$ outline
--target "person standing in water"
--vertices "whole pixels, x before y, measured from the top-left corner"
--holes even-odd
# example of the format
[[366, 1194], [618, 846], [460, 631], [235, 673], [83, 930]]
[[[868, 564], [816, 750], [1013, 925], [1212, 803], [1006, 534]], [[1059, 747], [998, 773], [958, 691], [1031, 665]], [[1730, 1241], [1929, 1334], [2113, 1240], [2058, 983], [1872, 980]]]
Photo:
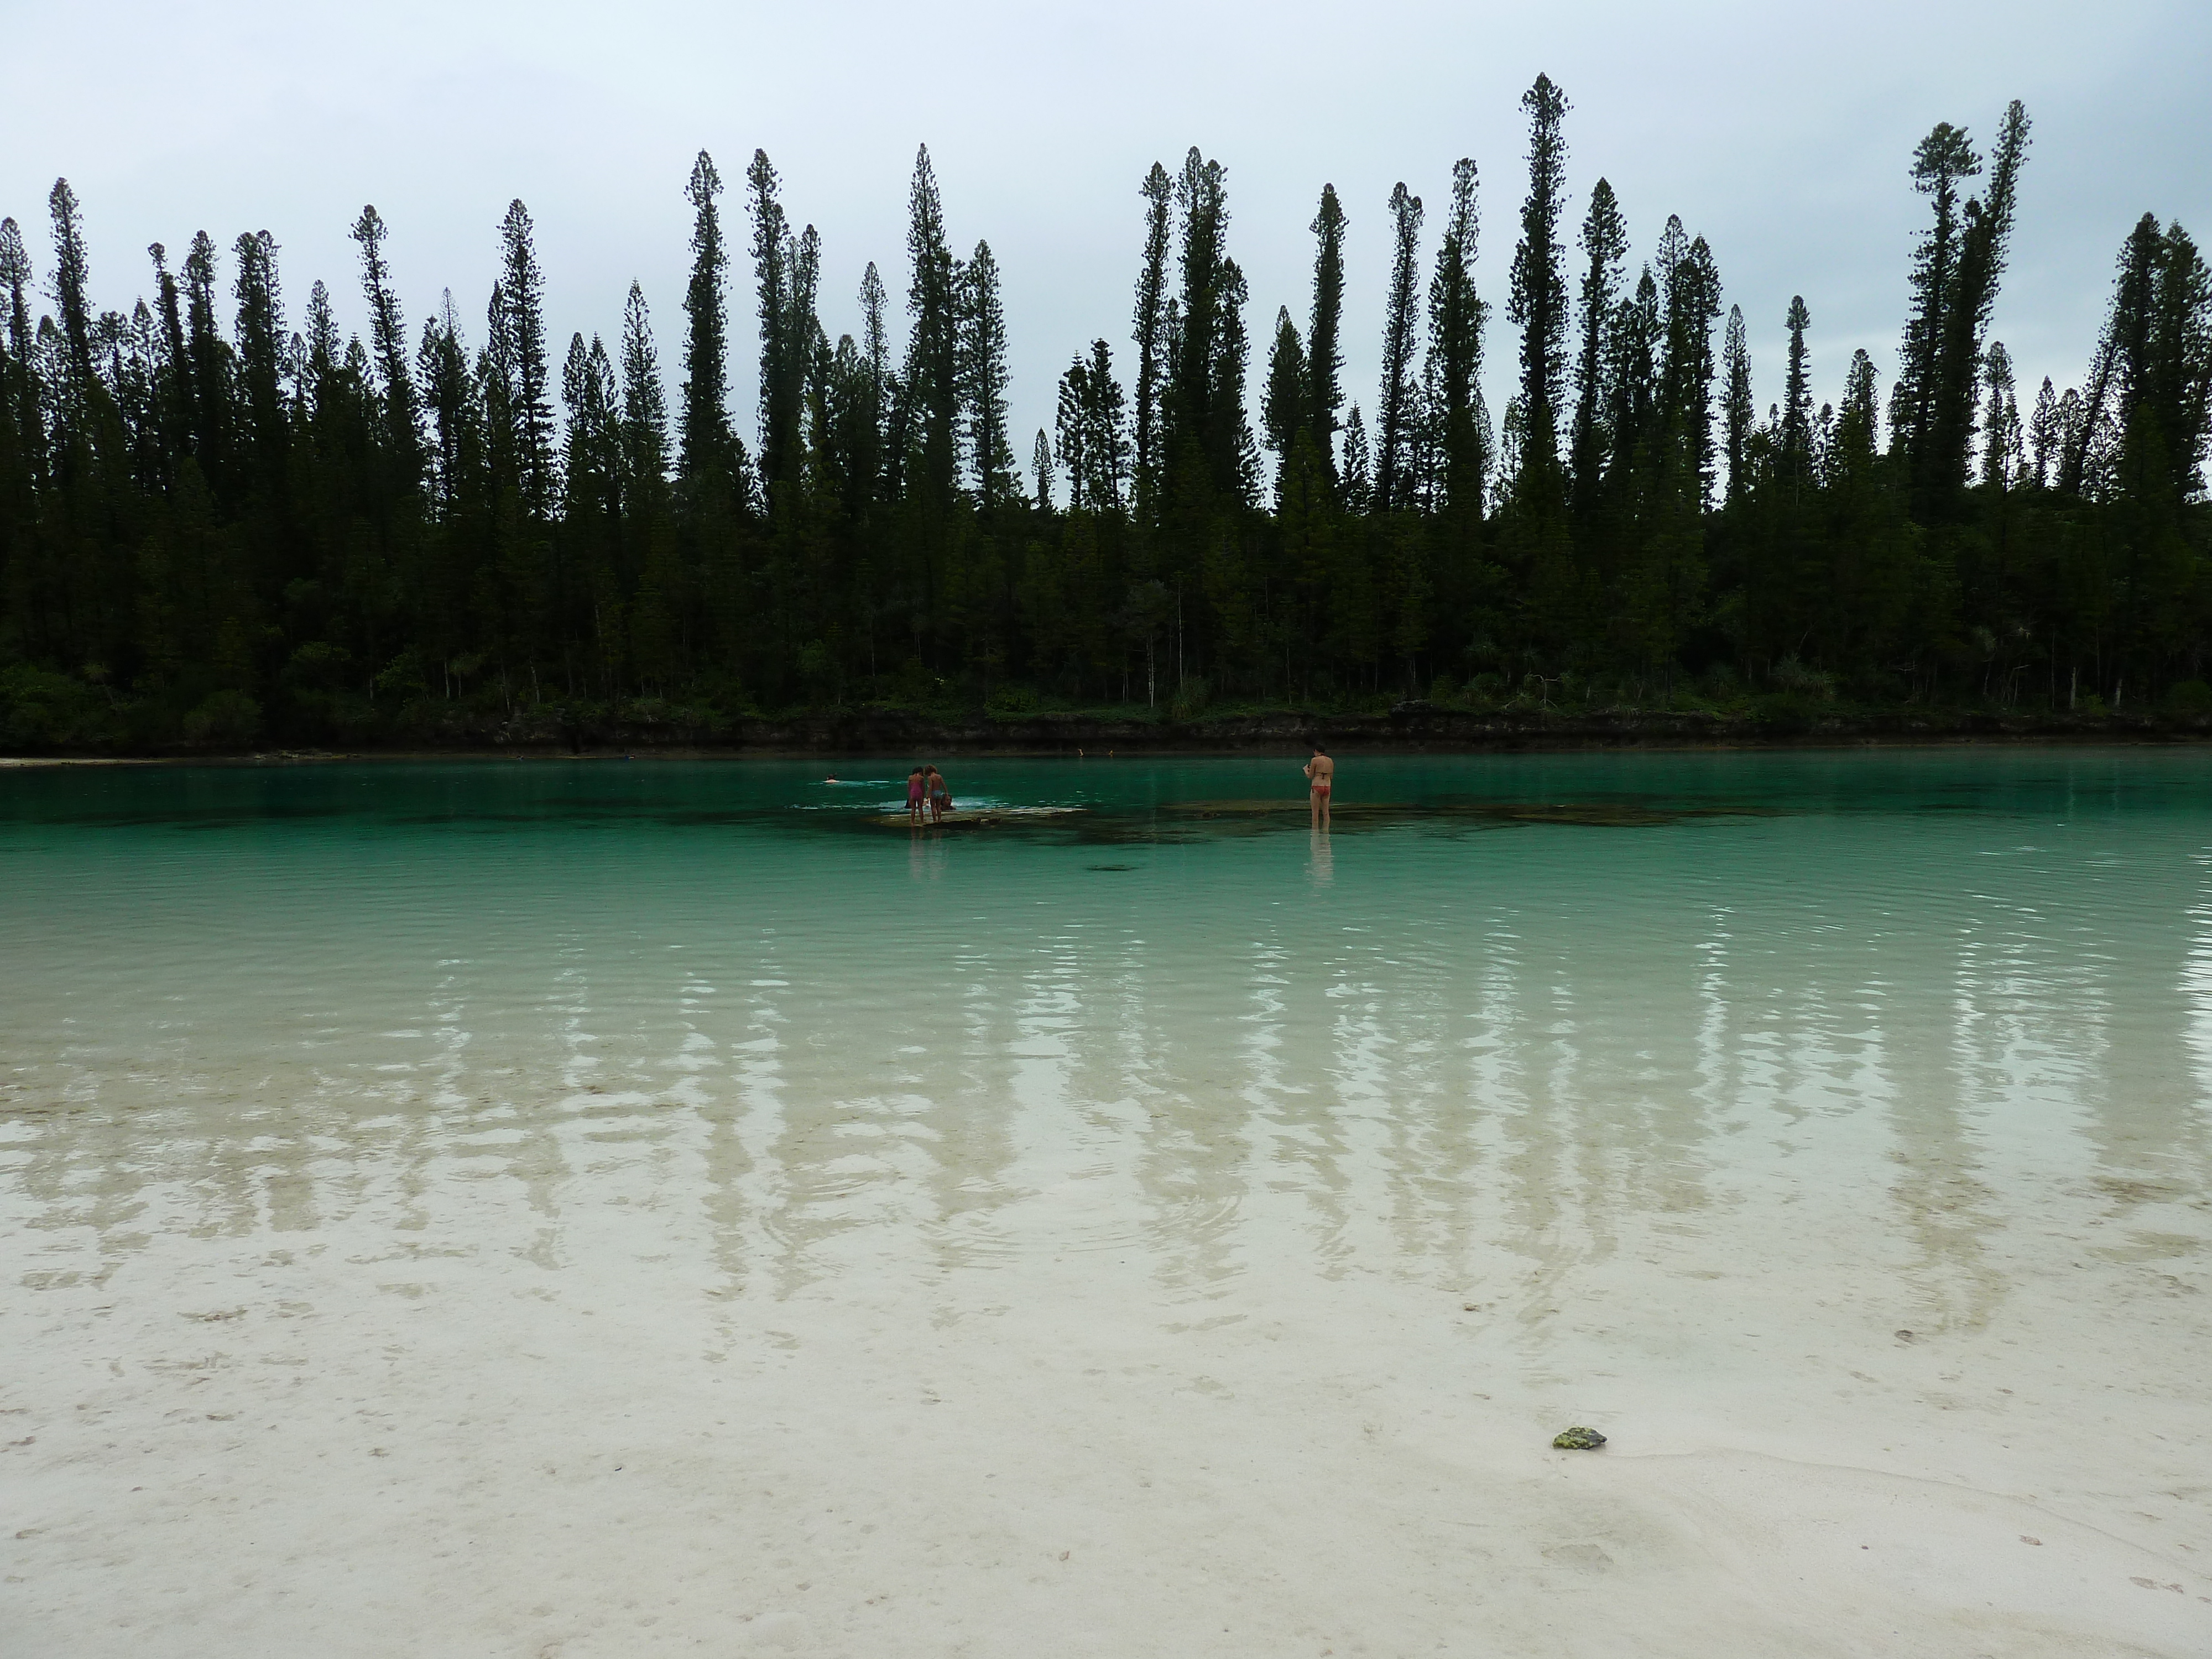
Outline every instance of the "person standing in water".
[[932, 823], [941, 823], [945, 816], [953, 807], [946, 781], [941, 773], [933, 764], [928, 769], [927, 786]]
[[926, 803], [926, 783], [924, 769], [918, 763], [910, 773], [908, 781], [907, 805], [910, 824], [918, 827], [923, 823]]
[[1312, 827], [1319, 830], [1330, 828], [1330, 806], [1334, 763], [1316, 740], [1312, 746], [1312, 757], [1304, 769], [1310, 781], [1310, 802]]

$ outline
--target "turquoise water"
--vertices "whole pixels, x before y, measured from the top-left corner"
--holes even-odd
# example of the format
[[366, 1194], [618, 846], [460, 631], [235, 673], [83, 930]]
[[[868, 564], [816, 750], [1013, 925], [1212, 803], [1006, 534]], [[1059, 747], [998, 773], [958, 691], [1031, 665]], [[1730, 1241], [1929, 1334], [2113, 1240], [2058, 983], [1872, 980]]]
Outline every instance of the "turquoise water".
[[[962, 806], [1072, 809], [921, 834], [899, 826], [903, 764], [614, 762], [0, 769], [0, 1484], [9, 1492], [0, 1645], [27, 1653], [264, 1653], [759, 1651], [1027, 1655], [1047, 1628], [1082, 1652], [1953, 1653], [2190, 1652], [2212, 1495], [2175, 1472], [2205, 1435], [2212, 1336], [2212, 754], [2190, 750], [1979, 750], [1344, 759], [1334, 834], [1309, 831], [1297, 759], [957, 763]], [[1568, 1422], [1613, 1437], [1600, 1462], [1544, 1449]]]
[[[1037, 1159], [1128, 1161], [1142, 1200], [1101, 1224], [1117, 1240], [1145, 1205], [1210, 1208], [1214, 1272], [1234, 1262], [1235, 1209], [1258, 1185], [1285, 1182], [1310, 1201], [1316, 1248], [1360, 1209], [1400, 1224], [1393, 1250], [1447, 1249], [1455, 1182], [1492, 1186], [1530, 1228], [1577, 1204], [1700, 1205], [1743, 1134], [1802, 1159], [1897, 1152], [1929, 1180], [1977, 1179], [1995, 1210], [1918, 1219], [1910, 1179], [1884, 1183], [1899, 1224], [1935, 1254], [1963, 1249], [2042, 1175], [2202, 1181], [2212, 1036], [2212, 757], [2194, 751], [1997, 750], [1349, 760], [1335, 834], [1310, 836], [1302, 815], [1195, 817], [1177, 804], [1301, 798], [1295, 761], [968, 762], [951, 769], [960, 804], [1081, 806], [1069, 819], [917, 836], [872, 821], [902, 803], [902, 766], [823, 763], [532, 763], [21, 771], [0, 776], [0, 1073], [32, 1180], [97, 1123], [157, 1163], [173, 1125], [197, 1158], [229, 1136], [284, 1145], [373, 1121], [451, 1136], [487, 1113], [526, 1127], [469, 1155], [521, 1159], [549, 1119], [592, 1114], [605, 1136], [665, 1134], [660, 1109], [774, 1115], [777, 1234], [796, 1273], [851, 1228], [896, 1219], [973, 1253], [1020, 1248], [988, 1215]], [[942, 1188], [884, 1215], [882, 1184], [919, 1174]], [[1567, 806], [1565, 823], [1468, 811]], [[331, 1201], [295, 1170], [287, 1202]], [[1363, 825], [1358, 807], [1406, 809]]]
[[[741, 1176], [749, 1262], [794, 1281], [836, 1268], [839, 1250], [930, 1250], [980, 1262], [1023, 1249], [1153, 1239], [1165, 1273], [1236, 1272], [1241, 1210], [1295, 1194], [1289, 1238], [1325, 1263], [1356, 1238], [1395, 1269], [1462, 1273], [1469, 1252], [1503, 1246], [1542, 1259], [1547, 1229], [1711, 1208], [1753, 1168], [1875, 1206], [1948, 1317], [1980, 1318], [2003, 1288], [1982, 1261], [1987, 1241], [2069, 1176], [2202, 1185], [2212, 1048], [2212, 758], [2195, 751], [1986, 750], [1350, 760], [1339, 790], [1344, 828], [1316, 837], [1300, 815], [1196, 817], [1177, 804], [1300, 798], [1291, 761], [970, 762], [952, 769], [961, 804], [1082, 806], [1066, 820], [916, 835], [873, 821], [902, 804], [902, 767], [819, 763], [532, 763], [22, 771], [0, 778], [1, 1111], [17, 1116], [12, 1179], [59, 1202], [76, 1160], [106, 1159], [109, 1182], [185, 1178], [206, 1159], [230, 1175], [198, 1188], [216, 1213], [291, 1226], [346, 1199], [318, 1139], [354, 1136], [548, 1188], [584, 1176], [554, 1131], [586, 1124], [594, 1146], [665, 1143], [684, 1122], [749, 1126]], [[1112, 1177], [1073, 1209], [1032, 1214], [1018, 1199], [1085, 1173]], [[1565, 823], [1467, 811], [1569, 807]], [[1973, 1184], [1972, 1205], [1935, 1205], [1944, 1182]], [[1363, 829], [1357, 809], [1380, 802], [1407, 809]]]

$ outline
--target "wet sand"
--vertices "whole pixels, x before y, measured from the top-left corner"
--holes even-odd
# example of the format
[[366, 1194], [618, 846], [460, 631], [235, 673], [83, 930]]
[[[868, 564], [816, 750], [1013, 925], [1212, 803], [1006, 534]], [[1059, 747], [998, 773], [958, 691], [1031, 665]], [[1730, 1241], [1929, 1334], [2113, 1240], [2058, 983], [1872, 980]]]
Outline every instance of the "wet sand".
[[[573, 1174], [537, 1195], [486, 1122], [426, 1144], [394, 1122], [370, 1146], [221, 1152], [201, 1177], [104, 1199], [96, 1173], [78, 1171], [74, 1226], [11, 1202], [0, 1218], [16, 1272], [0, 1290], [8, 1531], [0, 1646], [11, 1656], [744, 1653], [1251, 1655], [1503, 1651], [1564, 1656], [2199, 1654], [2212, 1619], [2203, 1475], [2204, 1297], [2114, 1248], [2154, 1206], [2201, 1237], [2203, 1196], [2053, 1191], [2049, 1220], [1982, 1308], [1835, 1268], [1831, 1247], [1881, 1242], [1851, 1221], [1848, 1194], [1725, 1249], [1686, 1248], [1659, 1213], [1595, 1243], [1563, 1232], [1550, 1262], [1442, 1285], [1372, 1268], [1376, 1223], [1347, 1212], [1331, 1265], [1291, 1204], [1220, 1193], [1173, 1212], [1115, 1201], [1113, 1173], [1072, 1167], [964, 1226], [950, 1216], [915, 1254], [874, 1260], [857, 1224], [803, 1237], [730, 1217], [780, 1179], [745, 1122], [656, 1113], [651, 1158], [621, 1157], [639, 1102], [569, 1100], [555, 1133]], [[349, 1190], [347, 1214], [288, 1213], [313, 1182]], [[1553, 1452], [1550, 1435], [1572, 1421], [1604, 1429], [1605, 1451]]]

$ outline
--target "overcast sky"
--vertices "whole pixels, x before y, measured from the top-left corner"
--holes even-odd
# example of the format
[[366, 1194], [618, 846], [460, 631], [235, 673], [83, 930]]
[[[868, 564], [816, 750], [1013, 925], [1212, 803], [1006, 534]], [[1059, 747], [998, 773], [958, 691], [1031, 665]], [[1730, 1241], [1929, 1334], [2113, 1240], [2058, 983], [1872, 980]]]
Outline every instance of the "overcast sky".
[[[956, 249], [990, 240], [1006, 285], [1017, 455], [1050, 417], [1055, 377], [1086, 341], [1103, 336], [1125, 369], [1145, 170], [1195, 146], [1228, 167], [1231, 250], [1250, 280], [1255, 389], [1279, 304], [1303, 322], [1309, 305], [1311, 215], [1322, 184], [1334, 182], [1352, 221], [1346, 338], [1349, 394], [1372, 410], [1392, 185], [1401, 179], [1430, 205], [1423, 254], [1432, 257], [1455, 158], [1474, 156], [1482, 176], [1480, 289], [1500, 310], [1487, 342], [1492, 405], [1502, 410], [1515, 349], [1502, 305], [1526, 171], [1520, 93], [1542, 70], [1566, 89], [1573, 216], [1599, 176], [1612, 180], [1641, 258], [1672, 211], [1713, 247], [1730, 301], [1747, 313], [1761, 406], [1778, 396], [1783, 315], [1797, 292], [1811, 308], [1816, 397], [1835, 399], [1852, 349], [1869, 348], [1887, 383], [1904, 313], [1906, 258], [1923, 210], [1905, 177], [1911, 147], [1939, 119], [1963, 125], [1985, 146], [2008, 99], [2024, 99], [2034, 125], [2016, 237], [1993, 332], [2012, 348], [2026, 404], [2040, 378], [2078, 379], [2100, 320], [2120, 240], [2146, 210], [2212, 235], [2212, 6], [2201, 0], [1851, 4], [1412, 3], [998, 3], [570, 4], [0, 3], [0, 36], [11, 49], [0, 102], [0, 211], [21, 220], [43, 280], [52, 265], [44, 201], [55, 177], [68, 176], [83, 203], [97, 303], [123, 308], [148, 288], [147, 243], [271, 231], [295, 327], [313, 279], [329, 283], [349, 327], [362, 326], [350, 224], [365, 202], [380, 208], [412, 333], [448, 287], [479, 343], [503, 209], [520, 195], [535, 218], [556, 362], [572, 331], [614, 336], [633, 276], [652, 303], [670, 382], [678, 379], [692, 157], [707, 148], [734, 188], [725, 202], [742, 248], [741, 173], [757, 147], [782, 173], [786, 211], [823, 238], [823, 322], [832, 336], [855, 328], [857, 283], [872, 258], [902, 300], [906, 194], [918, 143], [932, 149]], [[754, 401], [749, 264], [737, 264], [732, 307], [742, 326], [732, 403], [750, 442]]]

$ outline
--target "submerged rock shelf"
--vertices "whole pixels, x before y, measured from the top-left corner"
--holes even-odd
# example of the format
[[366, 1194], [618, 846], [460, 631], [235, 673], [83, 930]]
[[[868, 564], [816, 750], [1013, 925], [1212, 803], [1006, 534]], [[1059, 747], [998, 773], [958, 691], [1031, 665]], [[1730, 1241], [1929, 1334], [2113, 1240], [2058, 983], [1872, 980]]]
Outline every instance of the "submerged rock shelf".
[[[1416, 804], [1343, 802], [1332, 807], [1332, 823], [1359, 828], [1422, 821], [1498, 823], [1550, 823], [1612, 828], [1660, 827], [1690, 820], [1771, 816], [1776, 809], [1735, 806], [1681, 807], [1620, 802], [1463, 802]], [[1267, 819], [1285, 817], [1310, 819], [1311, 811], [1306, 799], [1231, 800], [1175, 803], [1158, 809], [1164, 817], [1204, 821]]]
[[[954, 811], [940, 821], [915, 823], [904, 812], [869, 814], [861, 821], [866, 827], [914, 831], [1064, 829], [1074, 830], [1085, 840], [1109, 842], [1226, 838], [1283, 830], [1310, 822], [1310, 806], [1304, 798], [1177, 801], [1146, 810], [1115, 811], [1081, 805], [992, 807]], [[1344, 834], [1419, 823], [1472, 830], [1541, 824], [1618, 829], [1658, 828], [1688, 823], [1777, 816], [1778, 809], [1751, 806], [1675, 806], [1653, 803], [1504, 801], [1417, 804], [1397, 802], [1344, 802], [1332, 808], [1332, 829]]]
[[1012, 825], [1031, 826], [1042, 823], [1060, 822], [1089, 815], [1090, 809], [1079, 806], [1037, 805], [955, 810], [937, 821], [925, 819], [918, 823], [905, 812], [870, 814], [866, 821], [872, 825], [894, 829], [967, 830], [1006, 827]]

